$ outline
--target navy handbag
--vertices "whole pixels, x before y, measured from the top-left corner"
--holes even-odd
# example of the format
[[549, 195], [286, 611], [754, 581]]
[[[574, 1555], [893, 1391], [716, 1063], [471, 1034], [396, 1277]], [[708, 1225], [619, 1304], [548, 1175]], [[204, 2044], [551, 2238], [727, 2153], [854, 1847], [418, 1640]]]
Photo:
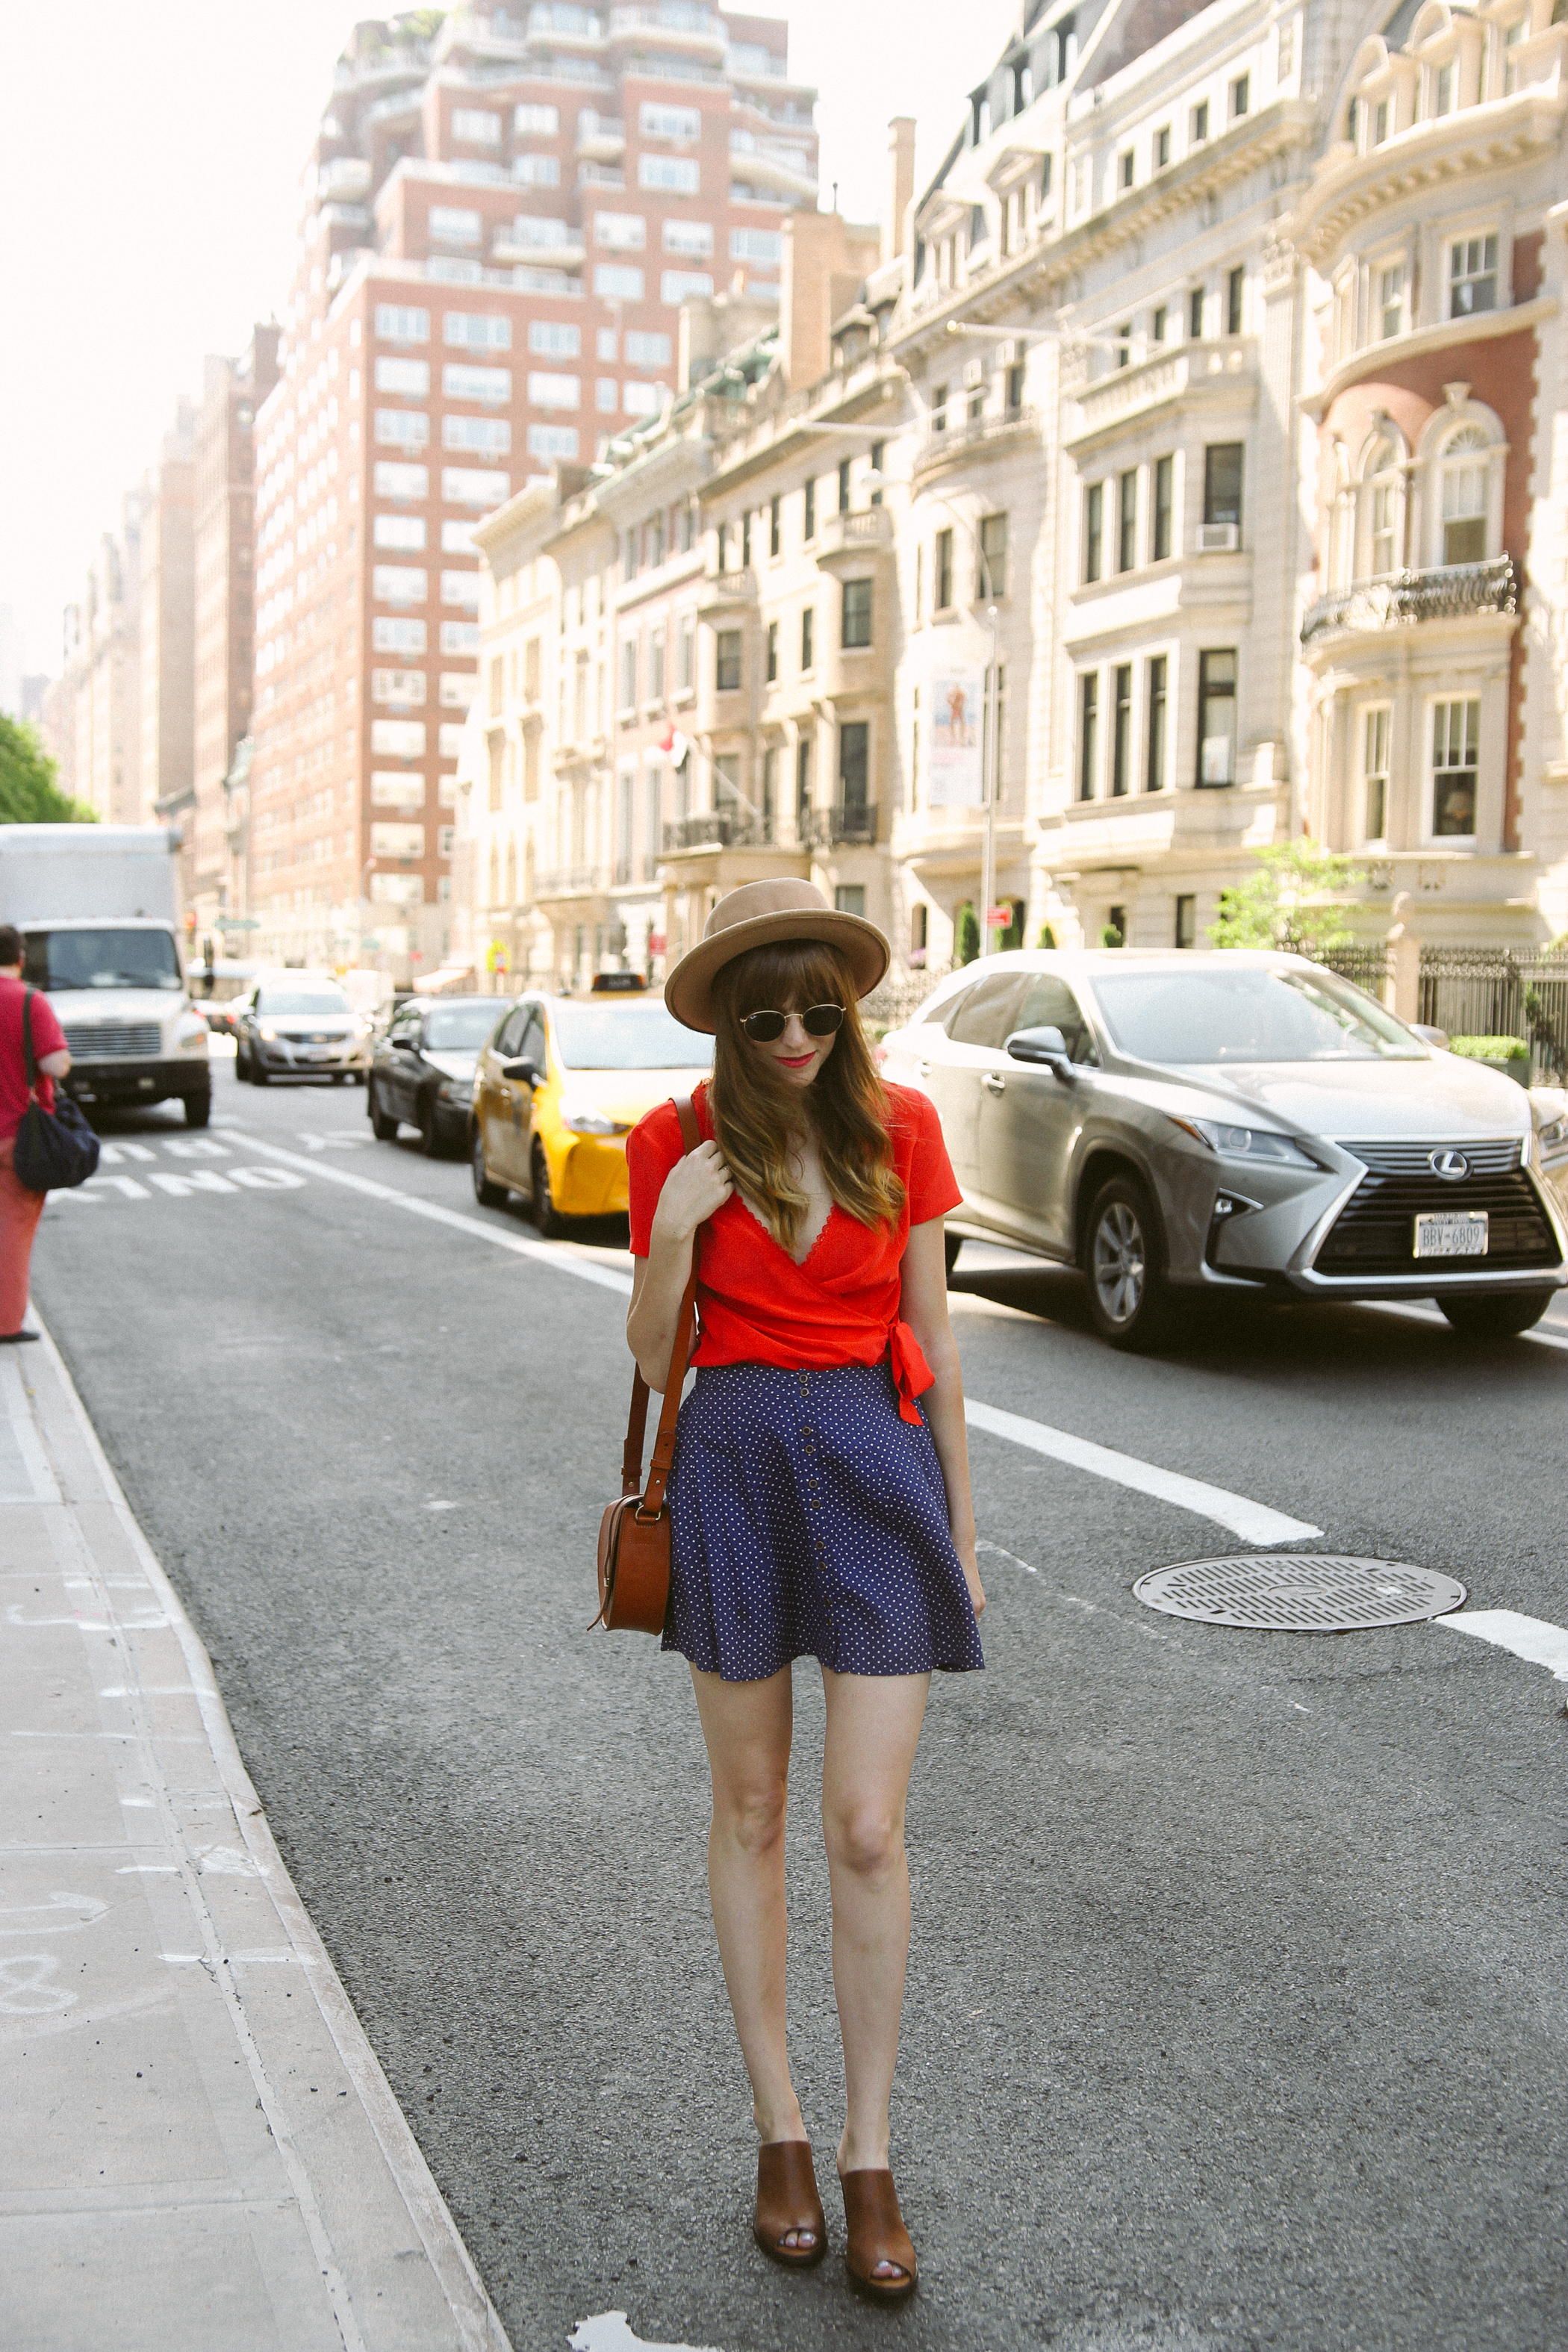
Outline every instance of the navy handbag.
[[16, 1132], [13, 1165], [17, 1181], [27, 1189], [38, 1192], [78, 1187], [95, 1173], [100, 1160], [100, 1142], [76, 1102], [57, 1087], [55, 1112], [46, 1111], [36, 1097], [38, 1074], [32, 1039], [30, 1008], [36, 991], [27, 989], [23, 1003], [23, 1032], [26, 1074], [32, 1097]]

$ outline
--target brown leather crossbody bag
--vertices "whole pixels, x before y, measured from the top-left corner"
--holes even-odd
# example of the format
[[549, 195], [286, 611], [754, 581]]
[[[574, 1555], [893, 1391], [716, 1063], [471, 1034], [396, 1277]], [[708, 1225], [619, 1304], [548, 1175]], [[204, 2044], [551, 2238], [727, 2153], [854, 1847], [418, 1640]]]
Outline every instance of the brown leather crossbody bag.
[[[604, 1510], [598, 1539], [597, 1571], [600, 1608], [594, 1623], [611, 1629], [661, 1633], [668, 1608], [671, 1570], [671, 1515], [666, 1491], [673, 1458], [679, 1412], [695, 1320], [697, 1241], [694, 1236], [692, 1270], [681, 1304], [646, 1489], [642, 1480], [642, 1456], [650, 1391], [639, 1369], [636, 1370], [623, 1457], [621, 1497]], [[686, 1156], [702, 1140], [690, 1097], [676, 1099]]]

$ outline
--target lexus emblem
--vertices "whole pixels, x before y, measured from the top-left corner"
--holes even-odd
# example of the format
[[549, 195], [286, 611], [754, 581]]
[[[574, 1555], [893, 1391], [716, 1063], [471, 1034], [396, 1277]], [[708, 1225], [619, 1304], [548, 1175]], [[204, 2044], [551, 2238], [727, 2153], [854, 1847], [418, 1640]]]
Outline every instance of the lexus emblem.
[[1444, 1181], [1461, 1181], [1469, 1174], [1469, 1162], [1464, 1154], [1457, 1149], [1450, 1148], [1433, 1150], [1429, 1155], [1428, 1163], [1434, 1174]]

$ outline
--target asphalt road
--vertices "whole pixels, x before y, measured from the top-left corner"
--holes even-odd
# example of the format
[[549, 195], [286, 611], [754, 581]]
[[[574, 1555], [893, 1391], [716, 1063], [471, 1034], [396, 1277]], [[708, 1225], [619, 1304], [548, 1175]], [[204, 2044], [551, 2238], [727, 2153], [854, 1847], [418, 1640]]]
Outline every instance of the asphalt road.
[[[359, 1090], [239, 1088], [220, 1065], [214, 1129], [188, 1138], [170, 1110], [120, 1121], [94, 1198], [50, 1202], [34, 1258], [35, 1290], [142, 1523], [197, 1622], [284, 1854], [521, 2352], [563, 2346], [575, 2322], [623, 2307], [642, 2339], [751, 2352], [826, 2347], [1332, 2347], [1560, 2352], [1568, 2342], [1568, 1715], [1549, 1673], [1435, 1625], [1331, 1638], [1223, 1632], [1151, 1614], [1130, 1590], [1148, 1568], [1247, 1546], [1206, 1517], [978, 1433], [972, 1441], [987, 1585], [986, 1674], [937, 1681], [910, 1805], [916, 1929], [895, 2126], [895, 2167], [922, 2263], [911, 2307], [866, 2311], [834, 2258], [806, 2277], [779, 2274], [749, 2241], [753, 2134], [705, 1901], [706, 1772], [685, 1670], [646, 1639], [587, 1634], [598, 1509], [615, 1486], [629, 1370], [620, 1294], [485, 1236], [532, 1237], [521, 1212], [477, 1210], [464, 1165], [371, 1142]], [[1119, 1358], [1092, 1339], [1074, 1278], [967, 1253], [954, 1286], [970, 1395], [1262, 1502], [1323, 1529], [1316, 1543], [1454, 1573], [1479, 1606], [1568, 1624], [1563, 1505], [1568, 1312], [1555, 1307], [1544, 1338], [1465, 1349], [1440, 1323], [1370, 1309], [1231, 1307], [1161, 1361]], [[840, 2081], [815, 1792], [823, 1708], [815, 1669], [798, 1670], [791, 2012], [799, 2085], [828, 2190]], [[426, 1218], [343, 1176], [453, 1210], [482, 1229]], [[624, 1272], [610, 1233], [589, 1262]]]

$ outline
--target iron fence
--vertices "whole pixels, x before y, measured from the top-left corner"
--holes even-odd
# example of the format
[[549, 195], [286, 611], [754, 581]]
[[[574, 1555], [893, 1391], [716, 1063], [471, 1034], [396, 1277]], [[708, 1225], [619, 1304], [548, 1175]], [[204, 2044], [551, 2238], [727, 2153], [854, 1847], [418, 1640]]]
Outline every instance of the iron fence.
[[1568, 1073], [1568, 950], [1518, 951], [1505, 949], [1426, 947], [1421, 950], [1418, 1019], [1455, 1035], [1513, 1036], [1531, 1046], [1531, 1082], [1560, 1080]]

